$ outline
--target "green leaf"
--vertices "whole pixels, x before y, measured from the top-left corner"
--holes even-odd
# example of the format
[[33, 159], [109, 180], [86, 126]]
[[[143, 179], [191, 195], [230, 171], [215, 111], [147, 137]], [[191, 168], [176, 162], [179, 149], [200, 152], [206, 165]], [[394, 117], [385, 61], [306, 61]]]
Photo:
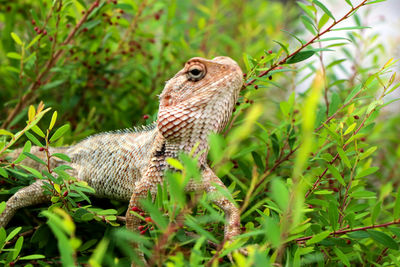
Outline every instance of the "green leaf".
[[351, 27], [345, 27], [333, 29], [330, 31], [338, 31], [347, 30], [345, 31], [352, 30], [366, 29], [371, 27], [361, 26], [353, 26]]
[[329, 207], [327, 210], [329, 218], [329, 220], [333, 230], [335, 231], [337, 230], [339, 214], [338, 210], [339, 210], [337, 206], [335, 205], [333, 201], [330, 201], [329, 203]]
[[393, 211], [393, 216], [395, 220], [398, 220], [400, 215], [400, 187], [397, 192], [394, 206]]
[[374, 225], [380, 213], [382, 206], [381, 208], [382, 204], [382, 201], [378, 201], [380, 202], [377, 202], [373, 209], [371, 213], [371, 223]]
[[318, 24], [318, 28], [321, 29], [329, 20], [329, 16], [327, 14], [323, 14], [323, 15], [319, 21]]
[[346, 105], [360, 90], [364, 87], [361, 85], [362, 84], [358, 85], [355, 87], [353, 89], [347, 97], [344, 102]]
[[314, 12], [316, 11], [315, 7], [311, 6], [308, 6], [303, 3], [299, 1], [296, 1], [299, 6], [305, 11], [307, 15], [311, 17], [313, 20], [315, 17]]
[[362, 191], [357, 191], [350, 194], [353, 198], [376, 198], [376, 193], [374, 192], [369, 191], [365, 190], [360, 190]]
[[1, 201], [3, 202], [0, 202], [0, 214], [4, 211], [6, 206], [6, 202], [5, 201]]
[[343, 263], [343, 264], [347, 266], [351, 266], [350, 262], [348, 258], [338, 247], [334, 246], [333, 249], [335, 253], [338, 257]]
[[68, 162], [72, 162], [71, 161], [70, 157], [65, 154], [61, 153], [54, 153], [50, 156], [55, 157], [56, 157]]
[[360, 172], [356, 175], [355, 179], [361, 178], [374, 173], [378, 170], [379, 170], [379, 167], [372, 167], [365, 169]]
[[341, 147], [337, 146], [337, 150], [339, 154], [340, 157], [347, 167], [350, 169], [352, 168], [350, 161], [347, 156], [343, 149]]
[[40, 147], [44, 147], [43, 146], [41, 143], [34, 135], [27, 131], [26, 133], [25, 131], [25, 135], [29, 138], [28, 139], [31, 141], [36, 145]]
[[174, 158], [167, 158], [167, 160], [166, 160], [169, 165], [174, 168], [178, 170], [183, 170], [184, 168], [181, 162], [178, 160]]
[[360, 160], [362, 160], [366, 158], [372, 154], [377, 148], [377, 146], [374, 146], [368, 149], [368, 150], [361, 154], [360, 155]]
[[9, 52], [8, 54], [7, 52], [7, 57], [14, 59], [21, 60], [22, 56], [19, 54], [15, 52]]
[[348, 127], [343, 135], [345, 136], [346, 135], [352, 132], [356, 126], [357, 124], [358, 123], [354, 123], [352, 124]]
[[25, 48], [28, 49], [38, 41], [38, 40], [43, 36], [39, 34], [28, 44], [29, 45]]
[[18, 45], [22, 46], [23, 44], [23, 43], [20, 38], [16, 33], [12, 32], [11, 31], [11, 36], [12, 38]]
[[104, 238], [99, 242], [99, 243], [92, 254], [89, 260], [89, 265], [94, 267], [98, 267], [102, 266], [103, 257], [107, 254], [107, 250], [109, 242], [109, 240]]
[[41, 137], [44, 138], [45, 138], [45, 135], [41, 129], [36, 125], [34, 125], [31, 129], [31, 130]]
[[315, 54], [315, 51], [308, 50], [306, 51], [301, 51], [288, 59], [286, 62], [288, 64], [292, 64], [300, 62], [305, 60], [309, 58]]
[[271, 192], [272, 196], [271, 194], [272, 199], [276, 202], [283, 211], [285, 211], [288, 205], [289, 201], [289, 193], [287, 188], [284, 182], [279, 179], [275, 179], [272, 181]]
[[398, 245], [390, 236], [383, 232], [374, 230], [367, 230], [368, 233], [372, 239], [382, 244], [386, 247], [396, 250], [400, 249]]
[[307, 16], [301, 15], [301, 19], [303, 24], [310, 33], [314, 35], [317, 33], [316, 28], [316, 26], [315, 26], [313, 21]]
[[25, 156], [24, 152], [29, 152], [31, 149], [31, 142], [29, 141], [28, 140], [25, 144], [21, 153], [13, 162], [15, 164], [19, 163], [20, 162], [26, 158], [26, 154]]
[[56, 121], [57, 117], [57, 111], [54, 111], [53, 115], [52, 116], [51, 121], [49, 126], [49, 130], [53, 130], [52, 129]]
[[15, 244], [13, 253], [12, 260], [15, 260], [18, 256], [22, 248], [23, 243], [24, 239], [23, 235], [22, 237], [21, 235], [17, 240]]
[[345, 0], [347, 4], [349, 4], [353, 9], [353, 4], [352, 6], [351, 0]]
[[33, 255], [24, 256], [19, 258], [19, 260], [30, 260], [41, 259], [45, 258], [45, 256], [40, 254], [31, 254]]
[[278, 44], [279, 44], [281, 48], [285, 51], [286, 54], [289, 54], [289, 49], [288, 51], [287, 45], [284, 44], [278, 41], [274, 40], [273, 41]]
[[48, 164], [37, 156], [31, 153], [27, 152], [23, 152], [23, 154], [27, 156], [33, 160], [41, 164], [46, 165]]
[[55, 133], [52, 136], [49, 141], [52, 143], [54, 142], [61, 137], [70, 129], [70, 125], [68, 124], [66, 124], [57, 129]]
[[0, 135], [7, 135], [13, 137], [14, 135], [14, 134], [4, 129], [0, 129]]
[[8, 174], [6, 170], [4, 168], [0, 167], [0, 175], [5, 178], [8, 178]]
[[19, 166], [23, 168], [32, 174], [36, 177], [42, 179], [43, 179], [43, 177], [40, 172], [30, 167], [20, 164]]
[[5, 240], [5, 242], [8, 242], [9, 241], [21, 231], [22, 227], [18, 227], [16, 228], [10, 232]]
[[327, 166], [330, 172], [338, 182], [344, 186], [346, 186], [346, 184], [342, 176], [335, 166], [328, 164]]
[[315, 4], [322, 9], [325, 13], [326, 14], [330, 17], [335, 21], [336, 21], [333, 15], [327, 7], [319, 1], [317, 0], [313, 0], [314, 5]]
[[330, 231], [325, 231], [323, 232], [322, 232], [318, 234], [317, 234], [310, 239], [306, 241], [306, 245], [309, 245], [317, 243], [325, 239], [326, 238], [330, 235]]

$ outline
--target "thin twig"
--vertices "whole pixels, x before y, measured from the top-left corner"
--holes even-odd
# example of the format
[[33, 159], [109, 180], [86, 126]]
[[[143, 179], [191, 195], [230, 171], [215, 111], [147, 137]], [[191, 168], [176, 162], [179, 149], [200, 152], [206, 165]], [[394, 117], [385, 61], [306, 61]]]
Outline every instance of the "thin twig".
[[[331, 232], [329, 236], [333, 236], [342, 235], [352, 232], [360, 231], [364, 231], [370, 229], [380, 228], [387, 227], [393, 225], [398, 225], [400, 224], [400, 220], [395, 221], [391, 222], [375, 225], [373, 225], [356, 228], [350, 229], [343, 229], [336, 231]], [[302, 242], [310, 239], [314, 237], [314, 235], [310, 236], [308, 236], [296, 239], [295, 241], [298, 242]]]

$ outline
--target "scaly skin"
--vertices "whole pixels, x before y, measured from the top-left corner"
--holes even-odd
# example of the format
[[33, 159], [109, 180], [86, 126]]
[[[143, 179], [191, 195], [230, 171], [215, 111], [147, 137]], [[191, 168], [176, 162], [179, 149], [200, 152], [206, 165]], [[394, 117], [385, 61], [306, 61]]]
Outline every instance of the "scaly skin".
[[[225, 188], [222, 182], [213, 172], [206, 162], [209, 147], [207, 141], [209, 134], [213, 132], [219, 133], [224, 129], [231, 115], [243, 83], [241, 70], [237, 63], [228, 57], [218, 57], [210, 60], [197, 57], [189, 60], [181, 71], [168, 81], [161, 95], [158, 116], [155, 126], [140, 131], [109, 133], [96, 135], [68, 148], [54, 149], [55, 152], [61, 152], [66, 154], [73, 160], [70, 164], [74, 169], [72, 173], [77, 179], [85, 181], [96, 190], [96, 196], [130, 201], [126, 216], [126, 227], [133, 231], [137, 231], [140, 221], [129, 211], [134, 207], [140, 207], [140, 199], [146, 197], [149, 191], [154, 196], [157, 191], [157, 184], [163, 183], [164, 172], [167, 167], [166, 159], [170, 157], [177, 158], [179, 152], [191, 152], [196, 145], [195, 155], [197, 155], [202, 177], [201, 182], [189, 183], [185, 190], [190, 191], [204, 190], [210, 195], [213, 202], [225, 212], [227, 220], [225, 231], [225, 238], [230, 239], [239, 233], [240, 218], [238, 208], [216, 190], [215, 184]], [[7, 201], [6, 209], [0, 217], [0, 226], [5, 226], [18, 208], [48, 201], [49, 197], [43, 194], [42, 181], [38, 181], [20, 190]], [[44, 154], [33, 147], [35, 154], [43, 158]], [[54, 166], [60, 163], [54, 162]]]

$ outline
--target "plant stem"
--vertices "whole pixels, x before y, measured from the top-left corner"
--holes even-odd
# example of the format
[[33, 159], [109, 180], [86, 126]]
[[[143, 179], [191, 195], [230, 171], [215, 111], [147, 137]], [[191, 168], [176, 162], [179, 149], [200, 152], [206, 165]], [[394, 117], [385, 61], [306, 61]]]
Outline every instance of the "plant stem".
[[[330, 236], [343, 235], [352, 232], [360, 231], [364, 231], [370, 229], [380, 228], [387, 227], [393, 225], [398, 225], [400, 224], [400, 220], [396, 220], [398, 221], [394, 221], [386, 223], [375, 225], [366, 226], [357, 228], [349, 229], [343, 229], [336, 231], [332, 231], [334, 232], [330, 233]], [[310, 239], [315, 236], [307, 236], [305, 237], [299, 238], [294, 241], [298, 242], [302, 242]]]
[[[317, 40], [323, 35], [329, 32], [334, 27], [341, 22], [346, 19], [355, 11], [361, 7], [365, 5], [368, 0], [363, 0], [360, 4], [355, 7], [352, 7], [351, 10], [338, 20], [334, 21], [329, 27], [315, 36], [309, 41], [301, 46], [296, 50], [292, 53], [288, 55], [284, 58], [278, 62], [273, 64], [272, 65], [269, 69], [264, 71], [260, 73], [257, 77], [262, 77], [266, 75], [280, 65], [281, 65], [285, 64], [287, 60], [297, 54], [305, 48], [313, 43]], [[244, 87], [246, 87], [253, 84], [256, 80], [257, 79], [254, 79], [244, 84]]]

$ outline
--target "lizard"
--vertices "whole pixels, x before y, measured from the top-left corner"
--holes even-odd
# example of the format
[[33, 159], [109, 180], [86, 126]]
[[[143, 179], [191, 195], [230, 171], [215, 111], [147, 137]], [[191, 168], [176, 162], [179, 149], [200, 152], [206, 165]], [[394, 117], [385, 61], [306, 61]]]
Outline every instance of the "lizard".
[[[71, 163], [51, 161], [51, 165], [68, 164], [72, 167], [71, 175], [80, 180], [86, 181], [95, 191], [94, 196], [103, 197], [130, 202], [126, 214], [126, 228], [136, 232], [141, 220], [130, 212], [135, 207], [140, 207], [140, 199], [147, 197], [148, 191], [154, 197], [157, 192], [157, 185], [163, 183], [164, 173], [168, 167], [167, 158], [177, 158], [179, 153], [184, 152], [188, 153], [194, 150], [201, 173], [201, 182], [189, 182], [185, 189], [187, 191], [203, 191], [214, 196], [210, 199], [225, 212], [226, 220], [224, 235], [224, 239], [229, 240], [240, 233], [240, 215], [238, 207], [225, 196], [218, 194], [217, 187], [226, 188], [222, 182], [207, 163], [207, 156], [209, 148], [208, 137], [210, 133], [220, 133], [226, 126], [231, 116], [243, 84], [243, 74], [240, 67], [232, 58], [220, 56], [210, 60], [199, 57], [192, 58], [185, 63], [184, 68], [168, 81], [159, 97], [159, 108], [157, 120], [154, 124], [139, 131], [123, 131], [99, 134], [87, 138], [70, 147], [50, 148], [50, 153], [64, 153], [70, 157]], [[6, 208], [0, 216], [0, 227], [5, 227], [16, 211], [20, 208], [50, 201], [50, 196], [44, 194], [43, 180], [37, 180], [32, 184], [17, 191], [6, 203]], [[39, 157], [44, 158], [44, 154], [39, 147], [32, 147], [31, 152]], [[26, 157], [24, 165], [40, 168], [34, 161]], [[22, 149], [18, 149], [14, 153], [19, 154]]]

